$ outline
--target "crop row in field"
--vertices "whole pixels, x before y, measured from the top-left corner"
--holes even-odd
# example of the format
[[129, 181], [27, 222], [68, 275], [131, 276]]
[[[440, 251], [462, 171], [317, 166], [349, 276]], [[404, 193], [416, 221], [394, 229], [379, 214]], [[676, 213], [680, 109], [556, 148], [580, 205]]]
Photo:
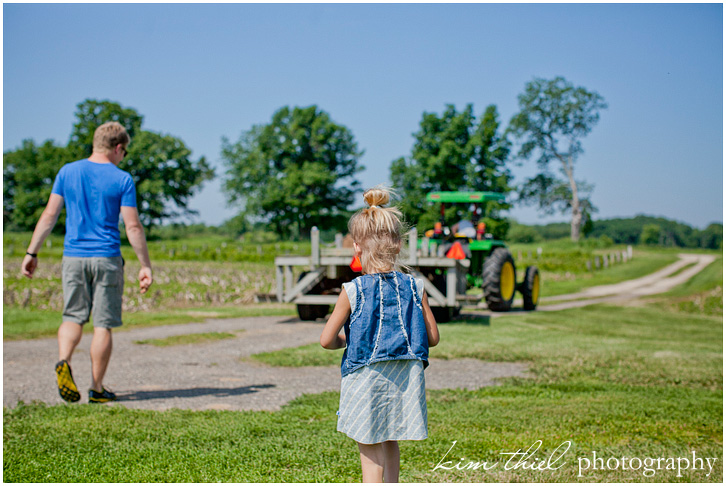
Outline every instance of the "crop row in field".
[[[274, 269], [270, 265], [250, 263], [236, 264], [213, 262], [182, 262], [166, 261], [154, 265], [154, 284], [147, 294], [139, 294], [137, 277], [140, 266], [137, 262], [130, 262], [126, 264], [124, 298], [124, 310], [130, 312], [155, 310], [204, 305], [217, 305], [246, 304], [252, 302], [256, 293], [270, 293], [274, 287]], [[9, 306], [16, 306], [32, 310], [62, 310], [63, 298], [60, 261], [42, 260], [32, 281], [20, 275], [20, 258], [6, 258], [4, 262], [4, 277], [3, 304]]]

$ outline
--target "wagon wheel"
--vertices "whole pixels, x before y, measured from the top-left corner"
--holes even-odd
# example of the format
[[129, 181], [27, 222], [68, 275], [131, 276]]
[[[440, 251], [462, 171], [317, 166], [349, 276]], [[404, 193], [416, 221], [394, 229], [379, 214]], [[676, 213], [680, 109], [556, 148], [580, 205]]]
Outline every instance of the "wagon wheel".
[[500, 312], [505, 312], [510, 310], [514, 299], [516, 284], [516, 268], [511, 254], [507, 248], [500, 247], [493, 250], [489, 257], [485, 260], [483, 272], [483, 288], [485, 299], [490, 310]]
[[[459, 314], [459, 307], [437, 307], [432, 306], [431, 309], [433, 315], [437, 323], [445, 323], [450, 321]], [[445, 295], [446, 295], [446, 278], [444, 273], [437, 274], [435, 272], [432, 276], [432, 282], [437, 289]]]
[[[304, 304], [298, 304], [297, 309], [298, 315], [301, 320], [308, 321], [313, 321], [319, 318], [323, 318], [327, 315], [330, 305]], [[322, 294], [323, 288], [322, 282], [320, 282], [309, 292], [312, 294]], [[302, 272], [298, 278], [298, 282], [309, 272]]]

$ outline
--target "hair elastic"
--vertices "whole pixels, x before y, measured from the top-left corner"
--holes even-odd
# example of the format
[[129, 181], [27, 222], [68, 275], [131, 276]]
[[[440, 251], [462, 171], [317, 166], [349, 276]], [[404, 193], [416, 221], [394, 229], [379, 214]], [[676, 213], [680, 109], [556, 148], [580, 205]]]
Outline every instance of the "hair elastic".
[[375, 205], [371, 205], [370, 208], [380, 208], [379, 206]]

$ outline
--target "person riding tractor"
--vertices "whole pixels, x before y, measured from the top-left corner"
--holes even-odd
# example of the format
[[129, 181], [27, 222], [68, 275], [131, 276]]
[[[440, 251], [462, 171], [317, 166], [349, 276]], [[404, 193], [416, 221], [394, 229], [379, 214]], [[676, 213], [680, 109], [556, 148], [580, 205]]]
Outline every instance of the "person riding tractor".
[[[540, 281], [539, 272], [536, 266], [530, 266], [526, 268], [523, 282], [516, 284], [516, 267], [510, 251], [504, 242], [494, 238], [492, 234], [486, 232], [486, 225], [481, 219], [483, 204], [489, 201], [504, 201], [504, 194], [489, 192], [434, 192], [427, 195], [427, 201], [441, 203], [441, 217], [434, 227], [424, 233], [429, 239], [429, 245], [437, 245], [437, 255], [461, 260], [468, 259], [469, 263], [466, 279], [467, 287], [481, 287], [489, 309], [493, 311], [510, 311], [516, 290], [523, 296], [523, 309], [534, 310], [538, 303], [540, 291]], [[446, 203], [464, 203], [473, 205], [471, 220], [463, 219], [448, 228], [445, 221], [445, 207]]]

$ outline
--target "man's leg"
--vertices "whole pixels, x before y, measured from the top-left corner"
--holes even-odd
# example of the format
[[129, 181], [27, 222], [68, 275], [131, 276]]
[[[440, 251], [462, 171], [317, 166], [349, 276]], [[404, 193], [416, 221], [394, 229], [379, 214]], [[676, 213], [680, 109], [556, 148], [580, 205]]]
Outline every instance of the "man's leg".
[[65, 360], [70, 364], [74, 350], [81, 340], [83, 327], [76, 322], [64, 321], [59, 328], [58, 333], [59, 360]]
[[82, 325], [71, 321], [64, 321], [59, 328], [58, 333], [59, 360], [55, 366], [58, 388], [60, 396], [67, 402], [77, 402], [80, 398], [80, 394], [74, 381], [70, 366], [70, 362], [74, 351], [81, 339], [82, 335]]
[[123, 270], [123, 259], [119, 257], [104, 257], [90, 258], [94, 274], [93, 311], [94, 332], [90, 350], [92, 369], [92, 383], [89, 392], [89, 402], [96, 403], [102, 403], [115, 400], [116, 397], [114, 393], [104, 389], [103, 382], [112, 352], [112, 328], [122, 326]]
[[99, 392], [103, 392], [103, 381], [112, 352], [112, 330], [107, 328], [95, 327], [90, 350], [92, 369], [92, 382], [91, 389]]

